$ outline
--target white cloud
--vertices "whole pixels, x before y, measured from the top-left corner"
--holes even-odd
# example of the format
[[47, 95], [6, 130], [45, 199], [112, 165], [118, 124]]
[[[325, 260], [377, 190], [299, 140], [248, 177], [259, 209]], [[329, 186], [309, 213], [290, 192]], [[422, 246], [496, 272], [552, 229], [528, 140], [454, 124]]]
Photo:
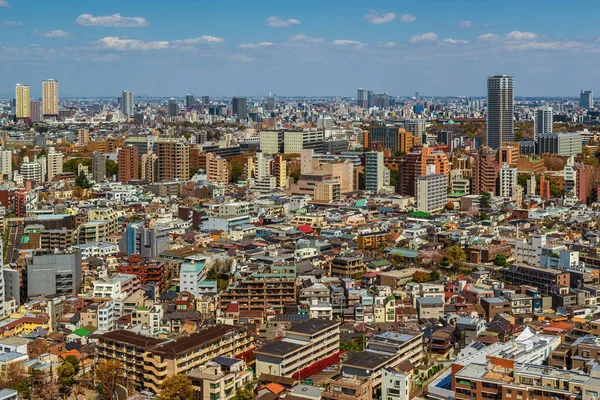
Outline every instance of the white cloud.
[[473, 25], [472, 21], [468, 20], [463, 20], [465, 21], [461, 21], [459, 25], [462, 28], [471, 28]]
[[461, 40], [449, 38], [445, 39], [444, 38], [443, 42], [451, 44], [467, 44], [470, 42], [467, 40]]
[[1, 23], [0, 22], [0, 26], [3, 27], [19, 27], [23, 25], [23, 22], [19, 21], [5, 21]]
[[409, 40], [410, 43], [414, 43], [428, 41], [437, 41], [438, 39], [438, 35], [433, 32], [430, 32], [419, 35], [413, 35]]
[[67, 38], [70, 36], [68, 32], [61, 30], [55, 30], [46, 32], [34, 31], [33, 33], [34, 35], [46, 38]]
[[99, 45], [103, 48], [119, 51], [144, 51], [155, 50], [174, 49], [202, 44], [215, 44], [222, 43], [224, 39], [212, 36], [201, 36], [201, 37], [170, 41], [147, 41], [131, 39], [125, 39], [117, 37], [105, 37], [96, 42]]
[[416, 20], [418, 18], [414, 16], [409, 14], [402, 14], [399, 19], [403, 22], [412, 22]]
[[374, 10], [369, 10], [364, 17], [367, 21], [373, 24], [381, 24], [391, 22], [396, 19], [396, 14], [393, 12], [378, 12]]
[[352, 47], [359, 48], [364, 46], [363, 42], [352, 40], [335, 40], [334, 39], [333, 44], [337, 46]]
[[274, 45], [274, 43], [272, 42], [260, 42], [258, 43], [253, 43], [241, 44], [238, 46], [239, 48], [248, 49], [253, 49], [269, 47]]
[[495, 34], [489, 33], [487, 33], [485, 34], [480, 35], [476, 38], [479, 40], [493, 40], [498, 39], [499, 36]]
[[232, 60], [242, 62], [248, 63], [253, 61], [253, 58], [250, 57], [244, 54], [234, 54], [229, 57], [232, 59]]
[[298, 34], [290, 37], [289, 40], [295, 42], [317, 43], [321, 43], [324, 39], [322, 38], [310, 37], [304, 34]]
[[384, 47], [389, 48], [397, 46], [397, 43], [392, 41], [390, 41], [385, 43], [381, 46]]
[[122, 39], [118, 37], [107, 37], [100, 39], [97, 43], [104, 47], [108, 49], [120, 51], [138, 51], [157, 50], [166, 49], [170, 46], [168, 41], [156, 41], [148, 42], [140, 40], [126, 39]]
[[217, 37], [205, 35], [200, 37], [195, 38], [191, 38], [180, 40], [176, 40], [172, 42], [174, 45], [189, 46], [200, 44], [216, 44], [224, 42], [224, 39]]
[[506, 46], [507, 51], [508, 50], [553, 50], [573, 48], [577, 48], [583, 45], [582, 43], [575, 41], [566, 41], [562, 42], [558, 41], [550, 42], [540, 42], [534, 41], [530, 42], [515, 44], [510, 44]]
[[7, 0], [0, 0], [0, 7], [8, 7], [12, 6], [10, 4]]
[[91, 14], [81, 14], [76, 19], [76, 23], [81, 26], [115, 27], [145, 27], [149, 25], [149, 23], [145, 18], [139, 17], [126, 17], [122, 16], [118, 13], [106, 16], [94, 16]]
[[300, 21], [296, 19], [285, 19], [278, 17], [274, 16], [270, 16], [265, 22], [265, 25], [271, 27], [287, 27], [300, 24]]
[[537, 36], [536, 34], [529, 32], [513, 31], [507, 34], [506, 33], [506, 38], [513, 40], [532, 40], [536, 38]]

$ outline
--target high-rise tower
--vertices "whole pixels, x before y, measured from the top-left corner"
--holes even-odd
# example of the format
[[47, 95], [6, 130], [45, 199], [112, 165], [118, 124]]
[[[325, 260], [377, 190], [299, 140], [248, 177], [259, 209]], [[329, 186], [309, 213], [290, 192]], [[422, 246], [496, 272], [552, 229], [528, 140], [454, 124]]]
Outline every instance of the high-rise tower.
[[487, 126], [487, 144], [490, 148], [495, 149], [499, 148], [503, 142], [510, 142], [514, 141], [514, 123], [513, 118], [514, 106], [513, 77], [502, 75], [490, 76], [487, 81], [488, 95]]

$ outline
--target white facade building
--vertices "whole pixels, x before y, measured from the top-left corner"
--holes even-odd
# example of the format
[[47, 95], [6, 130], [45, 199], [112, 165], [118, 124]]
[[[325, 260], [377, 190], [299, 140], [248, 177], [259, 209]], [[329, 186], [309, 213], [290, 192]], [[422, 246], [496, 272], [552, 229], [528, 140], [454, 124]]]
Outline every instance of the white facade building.
[[538, 136], [542, 134], [553, 133], [553, 109], [550, 107], [540, 107], [535, 110], [534, 119], [534, 141], [537, 141]]
[[447, 177], [443, 174], [435, 174], [435, 166], [431, 165], [427, 165], [427, 175], [423, 176], [417, 178], [417, 210], [428, 213], [443, 210], [447, 200]]
[[514, 190], [517, 184], [517, 168], [511, 168], [507, 163], [503, 163], [502, 167], [499, 172], [499, 191], [500, 197], [512, 198]]
[[546, 235], [535, 234], [537, 235], [532, 235], [530, 239], [526, 238], [515, 240], [515, 246], [513, 250], [513, 254], [515, 261], [520, 263], [525, 262], [533, 266], [539, 267], [542, 253], [542, 249], [547, 244]]

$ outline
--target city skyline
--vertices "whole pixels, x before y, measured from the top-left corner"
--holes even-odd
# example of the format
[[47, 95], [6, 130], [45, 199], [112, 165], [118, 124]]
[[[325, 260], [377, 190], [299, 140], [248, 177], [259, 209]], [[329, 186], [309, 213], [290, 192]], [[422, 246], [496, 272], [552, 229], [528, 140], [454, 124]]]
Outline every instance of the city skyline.
[[[511, 75], [519, 84], [514, 96], [576, 96], [581, 89], [598, 90], [594, 64], [600, 59], [600, 44], [594, 31], [593, 8], [600, 9], [600, 3], [589, 2], [585, 13], [564, 3], [539, 4], [507, 1], [502, 11], [488, 4], [467, 0], [460, 7], [437, 0], [426, 9], [415, 4], [380, 1], [373, 9], [361, 2], [350, 1], [340, 5], [311, 1], [301, 6], [265, 1], [258, 5], [238, 2], [230, 10], [209, 3], [192, 9], [183, 0], [141, 8], [136, 4], [111, 1], [89, 4], [66, 0], [51, 4], [5, 0], [0, 3], [0, 56], [4, 62], [6, 87], [0, 88], [2, 94], [11, 93], [17, 82], [31, 86], [31, 97], [41, 97], [39, 82], [52, 77], [61, 83], [61, 97], [96, 96], [117, 96], [125, 88], [141, 95], [167, 97], [191, 94], [216, 96], [252, 96], [273, 92], [283, 96], [353, 96], [358, 86], [393, 95], [407, 95], [416, 91], [437, 95], [485, 96], [485, 78], [497, 74]], [[53, 18], [44, 18], [51, 11]]]

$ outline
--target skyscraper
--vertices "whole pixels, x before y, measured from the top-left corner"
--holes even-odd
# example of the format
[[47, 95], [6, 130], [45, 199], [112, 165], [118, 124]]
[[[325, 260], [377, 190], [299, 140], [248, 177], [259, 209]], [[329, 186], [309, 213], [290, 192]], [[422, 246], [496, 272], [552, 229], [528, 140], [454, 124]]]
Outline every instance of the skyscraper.
[[15, 94], [16, 106], [15, 114], [17, 119], [23, 119], [30, 118], [30, 87], [27, 85], [22, 85], [18, 83], [16, 86]]
[[404, 122], [404, 127], [407, 131], [412, 133], [414, 138], [419, 138], [423, 144], [427, 143], [426, 130], [426, 123], [425, 119], [421, 118], [415, 118], [411, 119], [406, 119]]
[[182, 141], [177, 140], [157, 142], [158, 170], [158, 181], [174, 181], [176, 180], [185, 181], [189, 179], [189, 146]]
[[93, 180], [97, 182], [103, 182], [106, 178], [106, 158], [102, 153], [98, 152], [94, 152], [92, 162], [92, 174]]
[[233, 114], [239, 116], [237, 117], [244, 120], [247, 116], [247, 111], [246, 98], [238, 97], [233, 97], [232, 102], [232, 112]]
[[275, 109], [275, 99], [273, 96], [269, 96], [267, 99], [267, 105], [266, 109], [270, 111]]
[[59, 113], [58, 112], [58, 104], [59, 98], [58, 85], [58, 81], [51, 79], [42, 81], [42, 112], [44, 117], [52, 117], [57, 118]]
[[367, 104], [369, 108], [374, 106], [374, 93], [372, 90], [368, 90], [367, 95]]
[[374, 105], [379, 108], [386, 108], [390, 106], [389, 94], [385, 93], [380, 93], [382, 94], [375, 94], [374, 97]]
[[33, 100], [30, 100], [30, 118], [32, 122], [38, 122], [42, 121], [43, 117], [41, 111], [41, 104], [40, 100], [35, 99], [31, 99]]
[[178, 106], [177, 102], [174, 98], [170, 98], [168, 102], [168, 113], [169, 117], [176, 117], [178, 114]]
[[553, 109], [550, 107], [540, 107], [535, 110], [534, 125], [534, 141], [537, 141], [538, 137], [543, 134], [552, 133], [553, 131]]
[[369, 91], [365, 89], [359, 88], [357, 91], [357, 105], [362, 108], [368, 108], [368, 95]]
[[582, 90], [580, 94], [580, 99], [579, 104], [581, 109], [589, 109], [593, 108], [594, 103], [593, 98], [593, 91], [591, 90]]
[[139, 176], [138, 167], [138, 148], [134, 146], [124, 146], [118, 149], [118, 180], [123, 183], [127, 183], [132, 180], [137, 180]]
[[210, 99], [209, 96], [202, 96], [202, 103], [203, 105], [207, 105], [210, 103]]
[[134, 114], [134, 103], [133, 92], [128, 91], [124, 91], [122, 92], [121, 101], [121, 110], [123, 114], [128, 116], [129, 117], [133, 116]]
[[186, 96], [186, 109], [189, 110], [193, 109], [195, 106], [195, 99], [194, 95], [188, 94]]
[[487, 130], [487, 144], [490, 148], [495, 149], [499, 148], [503, 142], [510, 142], [514, 141], [514, 123], [513, 119], [514, 105], [513, 78], [505, 75], [497, 75], [488, 78], [487, 86], [488, 90]]

